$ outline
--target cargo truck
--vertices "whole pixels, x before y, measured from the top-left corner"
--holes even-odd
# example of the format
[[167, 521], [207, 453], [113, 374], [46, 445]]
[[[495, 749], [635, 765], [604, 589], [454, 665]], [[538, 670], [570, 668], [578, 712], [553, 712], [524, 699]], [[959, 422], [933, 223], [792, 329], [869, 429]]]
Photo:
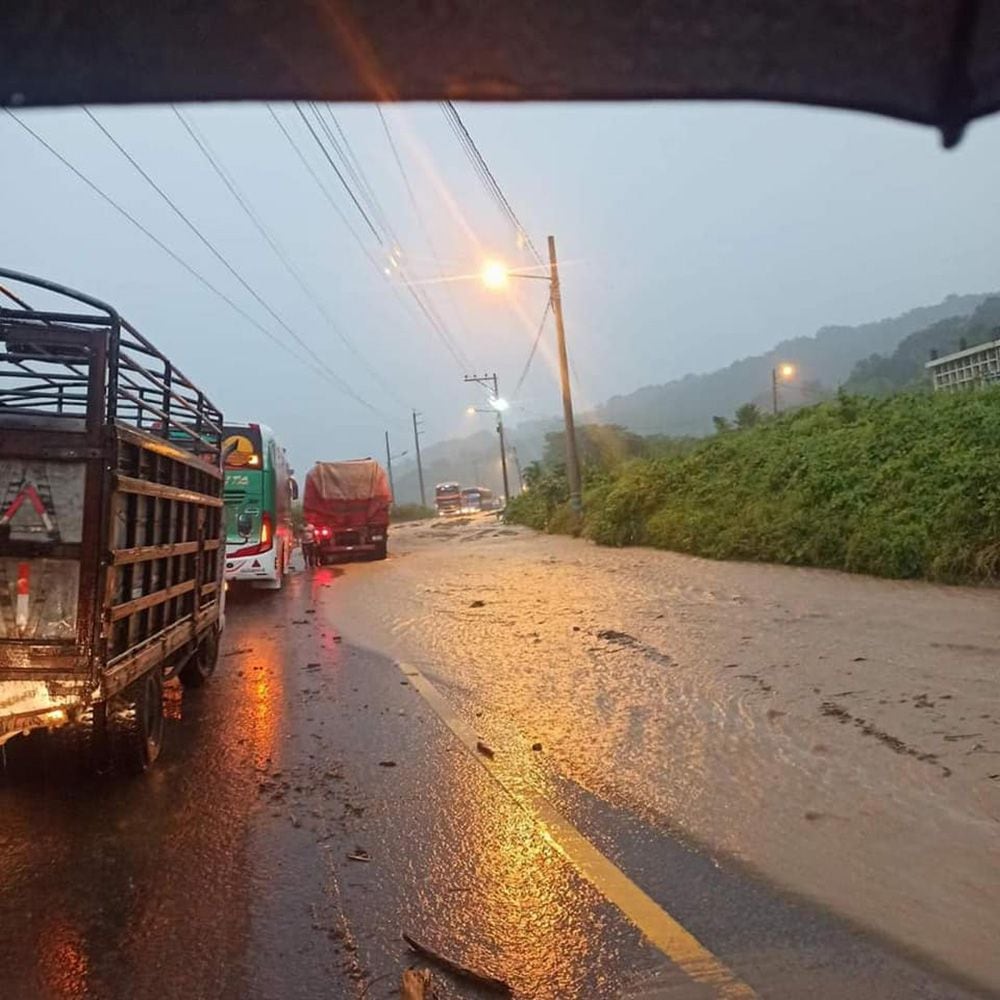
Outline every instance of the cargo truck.
[[307, 476], [304, 489], [303, 514], [305, 521], [313, 526], [317, 554], [321, 562], [329, 562], [336, 558], [361, 554], [377, 559], [386, 559], [389, 522], [389, 509], [392, 499], [386, 473], [377, 461], [366, 458], [346, 461], [316, 463]]
[[[163, 741], [163, 686], [175, 676], [188, 685], [201, 685], [215, 669], [223, 618], [223, 531], [222, 415], [203, 392], [110, 305], [49, 281], [0, 268], [0, 743], [8, 751], [34, 729], [60, 729], [76, 748], [135, 773], [147, 769], [157, 758]], [[33, 310], [26, 298], [45, 305]]]

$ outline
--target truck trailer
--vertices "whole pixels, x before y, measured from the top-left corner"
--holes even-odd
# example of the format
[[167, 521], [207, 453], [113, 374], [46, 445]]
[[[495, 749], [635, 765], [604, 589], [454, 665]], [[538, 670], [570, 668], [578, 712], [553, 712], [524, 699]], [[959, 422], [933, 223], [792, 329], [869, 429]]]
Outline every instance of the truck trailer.
[[386, 559], [391, 494], [386, 473], [377, 461], [366, 458], [346, 461], [316, 463], [308, 474], [305, 482], [303, 506], [304, 520], [313, 526], [318, 557], [322, 563], [336, 558], [361, 554], [377, 559]]
[[[223, 530], [222, 415], [207, 396], [109, 304], [49, 281], [0, 268], [0, 744], [10, 748], [34, 729], [61, 729], [79, 749], [132, 772], [145, 770], [158, 757], [163, 739], [163, 685], [176, 676], [188, 685], [201, 685], [215, 669], [223, 620]], [[46, 304], [33, 309], [27, 299]]]

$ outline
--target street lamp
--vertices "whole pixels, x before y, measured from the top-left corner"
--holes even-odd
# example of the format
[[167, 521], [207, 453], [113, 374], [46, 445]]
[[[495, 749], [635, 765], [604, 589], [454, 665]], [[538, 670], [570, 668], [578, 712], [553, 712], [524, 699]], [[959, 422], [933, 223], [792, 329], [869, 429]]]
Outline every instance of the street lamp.
[[506, 287], [510, 275], [508, 269], [501, 261], [495, 260], [490, 260], [484, 263], [481, 273], [482, 280], [486, 287], [492, 290], [499, 290]]
[[502, 262], [495, 260], [487, 261], [482, 268], [481, 275], [484, 285], [494, 291], [502, 290], [511, 278], [539, 279], [549, 282], [550, 303], [556, 320], [562, 402], [564, 414], [564, 426], [566, 442], [567, 473], [571, 510], [578, 516], [582, 509], [581, 481], [573, 412], [560, 284], [554, 235], [548, 236], [549, 263], [549, 275], [542, 275], [509, 270]]
[[463, 379], [466, 383], [473, 382], [488, 388], [492, 382], [493, 393], [488, 400], [490, 409], [484, 410], [471, 406], [466, 410], [470, 415], [479, 412], [495, 413], [497, 421], [497, 431], [499, 438], [504, 496], [505, 502], [509, 499], [509, 485], [506, 448], [502, 415], [510, 406], [509, 402], [499, 395], [497, 377], [495, 373], [491, 376], [467, 376]]
[[772, 407], [774, 416], [778, 414], [778, 388], [779, 378], [783, 381], [790, 381], [796, 374], [797, 370], [794, 364], [784, 362], [772, 368]]

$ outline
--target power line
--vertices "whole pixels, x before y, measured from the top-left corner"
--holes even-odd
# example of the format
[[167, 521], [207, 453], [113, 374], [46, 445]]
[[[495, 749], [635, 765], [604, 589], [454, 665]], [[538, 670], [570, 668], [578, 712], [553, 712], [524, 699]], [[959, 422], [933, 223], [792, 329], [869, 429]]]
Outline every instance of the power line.
[[397, 238], [389, 222], [388, 215], [379, 200], [344, 130], [329, 104], [322, 106], [340, 138], [338, 142], [328, 130], [327, 133], [338, 154], [362, 191], [373, 213], [381, 223], [383, 230], [395, 243]]
[[[313, 290], [306, 282], [283, 250], [269, 232], [229, 174], [211, 149], [206, 139], [195, 124], [187, 119], [176, 105], [171, 105], [175, 114], [212, 168], [225, 185], [251, 222], [304, 294], [312, 303], [334, 333], [376, 381], [395, 397], [396, 391], [367, 360], [353, 342], [337, 325]], [[402, 406], [402, 400], [396, 397]]]
[[527, 231], [521, 223], [477, 146], [453, 102], [445, 100], [442, 104], [446, 117], [452, 125], [454, 131], [481, 178], [485, 183], [488, 192], [497, 203], [501, 211], [513, 225], [516, 231], [538, 263], [542, 264], [542, 258], [531, 240]]
[[320, 178], [315, 169], [309, 161], [292, 135], [275, 111], [271, 104], [267, 104], [267, 109], [280, 130], [300, 161], [311, 176], [328, 203], [354, 238], [362, 252], [381, 276], [383, 273], [382, 267], [372, 254], [343, 211]]
[[[465, 368], [467, 364], [461, 350], [454, 342], [443, 321], [422, 289], [418, 290], [411, 281], [405, 267], [393, 256], [393, 260], [403, 279], [406, 289], [422, 314], [450, 354], [459, 368]], [[386, 242], [345, 177], [302, 109], [297, 101], [295, 107], [326, 160], [331, 166], [339, 181], [380, 246], [384, 248]], [[316, 108], [312, 105], [312, 111], [322, 126], [322, 121]], [[389, 231], [388, 235], [392, 238], [391, 227], [387, 227]]]
[[252, 325], [297, 361], [308, 366], [308, 361], [297, 354], [283, 341], [269, 330], [174, 251], [64, 156], [22, 120], [11, 109], [4, 107], [4, 111], [52, 155], [95, 193], [205, 287], [228, 305], [244, 319]]
[[349, 185], [324, 144], [303, 111], [300, 102], [294, 102], [294, 106], [307, 127], [310, 133], [357, 209], [380, 246], [384, 246], [384, 240], [369, 215], [362, 206], [354, 192]]
[[84, 105], [83, 110], [105, 136], [195, 235], [226, 268], [260, 305], [315, 363], [327, 379], [356, 401], [373, 412], [380, 413], [378, 409], [357, 393], [320, 358], [311, 347], [263, 298], [256, 290], [187, 216], [170, 196], [160, 187], [138, 162], [118, 141], [104, 124], [100, 122], [90, 109]]
[[550, 298], [547, 303], [529, 354], [521, 374], [518, 380], [512, 395], [512, 400], [517, 398], [530, 369], [537, 350], [552, 303]]
[[[394, 160], [404, 184], [411, 206], [434, 262], [439, 276], [443, 276], [444, 271], [440, 257], [425, 220], [388, 123], [380, 104], [375, 106]], [[445, 287], [449, 300], [455, 313], [459, 320], [460, 332], [464, 332], [457, 302], [453, 293], [450, 283], [446, 282]]]
[[[292, 135], [276, 113], [273, 107], [269, 104], [268, 111], [292, 148], [332, 208], [352, 235], [361, 250], [380, 276], [384, 277], [386, 272], [364, 243], [311, 164]], [[466, 367], [465, 361], [459, 355], [445, 333], [444, 343], [460, 367]], [[402, 307], [409, 301], [401, 297], [399, 286], [394, 282], [390, 282], [390, 287]], [[314, 131], [310, 130], [312, 135], [329, 161], [329, 156]], [[441, 336], [432, 316], [424, 315], [436, 333]], [[407, 287], [411, 295], [416, 300], [414, 289]], [[344, 179], [334, 168], [342, 184]], [[418, 308], [421, 302], [417, 301]]]

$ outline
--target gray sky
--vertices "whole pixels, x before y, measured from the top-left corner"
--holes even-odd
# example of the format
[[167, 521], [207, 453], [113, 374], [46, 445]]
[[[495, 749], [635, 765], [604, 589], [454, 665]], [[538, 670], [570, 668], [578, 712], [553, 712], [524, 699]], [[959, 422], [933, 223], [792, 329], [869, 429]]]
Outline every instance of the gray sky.
[[[489, 418], [464, 412], [484, 397], [462, 383], [465, 365], [497, 372], [508, 395], [519, 377], [545, 304], [544, 282], [514, 281], [506, 294], [487, 293], [474, 278], [485, 255], [523, 266], [532, 262], [480, 183], [437, 105], [391, 107], [384, 110], [435, 251], [428, 246], [374, 106], [334, 107], [334, 113], [397, 240], [408, 275], [442, 315], [462, 361], [456, 360], [421, 315], [388, 259], [392, 241], [380, 246], [291, 105], [276, 110], [343, 214], [337, 215], [263, 105], [218, 106], [185, 109], [333, 325], [301, 289], [228, 192], [170, 108], [96, 109], [95, 114], [274, 310], [371, 408], [347, 397], [334, 381], [279, 349], [111, 209], [10, 118], [0, 115], [0, 259], [3, 265], [53, 278], [109, 300], [214, 396], [230, 420], [256, 419], [274, 426], [301, 472], [314, 460], [382, 454], [386, 427], [398, 448], [411, 447], [409, 409], [423, 410], [428, 441], [469, 433]], [[754, 105], [461, 106], [465, 122], [523, 225], [544, 255], [546, 233], [558, 235], [570, 349], [581, 409], [617, 393], [715, 367], [830, 323], [855, 323], [887, 316], [959, 292], [997, 289], [1000, 120], [976, 124], [957, 151], [943, 152], [933, 131], [858, 114]], [[289, 336], [161, 200], [81, 110], [22, 112], [23, 119], [194, 267], [297, 352]], [[558, 386], [551, 367], [554, 334], [550, 323], [512, 416], [522, 419], [559, 413]]]

